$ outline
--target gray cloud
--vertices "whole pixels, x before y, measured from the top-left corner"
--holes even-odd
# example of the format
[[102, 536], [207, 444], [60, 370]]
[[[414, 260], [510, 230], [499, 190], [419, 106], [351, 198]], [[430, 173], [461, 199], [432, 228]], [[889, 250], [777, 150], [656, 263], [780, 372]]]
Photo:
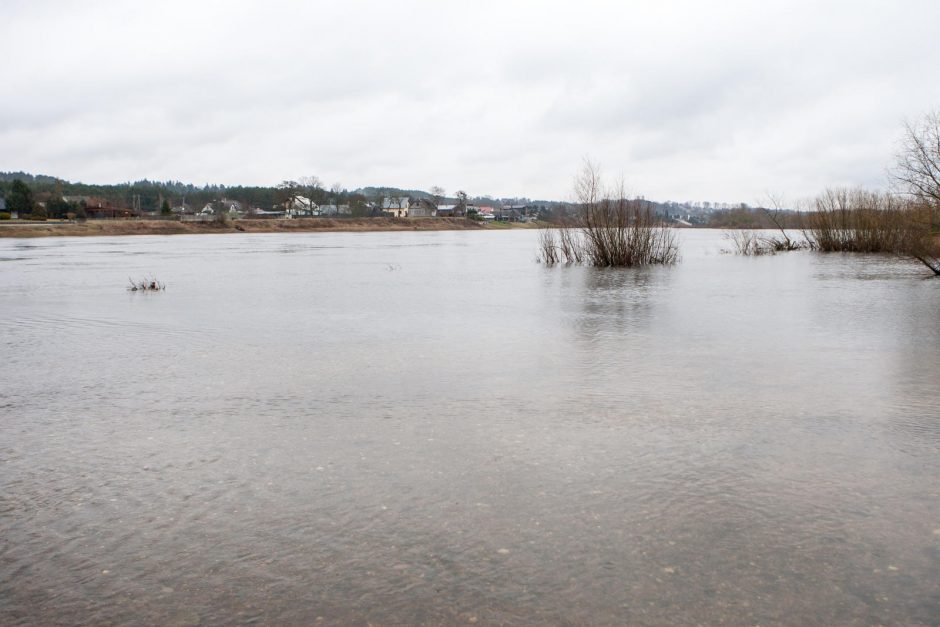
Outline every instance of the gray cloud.
[[867, 2], [726, 2], [717, 7], [688, 0], [657, 4], [582, 1], [577, 3], [485, 2], [459, 7], [433, 2], [171, 2], [158, 3], [88, 2], [4, 2], [0, 7], [0, 66], [9, 97], [0, 99], [0, 169], [20, 169], [103, 183], [145, 177], [264, 185], [310, 173], [351, 187], [381, 184], [539, 197], [567, 197], [572, 175], [584, 155], [591, 155], [613, 173], [623, 173], [632, 189], [655, 199], [755, 200], [769, 189], [803, 196], [829, 184], [881, 185], [903, 120], [940, 105], [940, 85], [931, 77], [940, 63], [940, 43], [932, 31], [940, 16], [940, 5], [933, 1]]

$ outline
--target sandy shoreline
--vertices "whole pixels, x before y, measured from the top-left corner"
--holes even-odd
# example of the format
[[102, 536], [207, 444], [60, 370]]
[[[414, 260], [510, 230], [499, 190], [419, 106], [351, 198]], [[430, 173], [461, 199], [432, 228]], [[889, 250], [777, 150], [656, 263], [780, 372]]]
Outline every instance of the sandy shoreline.
[[514, 223], [486, 224], [461, 218], [358, 218], [350, 219], [302, 218], [287, 220], [234, 220], [223, 224], [211, 222], [183, 222], [163, 220], [91, 220], [81, 223], [57, 222], [33, 223], [19, 223], [12, 221], [0, 223], [0, 238], [21, 238], [67, 236], [109, 236], [195, 234], [305, 232], [339, 231], [344, 232], [393, 231], [486, 230], [509, 228], [527, 228], [533, 225]]

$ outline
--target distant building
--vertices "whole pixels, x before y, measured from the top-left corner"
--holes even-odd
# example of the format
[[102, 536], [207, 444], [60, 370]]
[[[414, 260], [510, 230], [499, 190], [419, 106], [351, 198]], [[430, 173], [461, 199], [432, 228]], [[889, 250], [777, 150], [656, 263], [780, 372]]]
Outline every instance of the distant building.
[[494, 210], [493, 216], [496, 221], [513, 222], [520, 221], [523, 215], [521, 206], [517, 207], [512, 206], [508, 207], [504, 207]]
[[382, 212], [387, 215], [400, 218], [409, 217], [410, 199], [407, 197], [387, 197], [383, 199]]
[[481, 206], [473, 206], [472, 209], [476, 211], [477, 219], [485, 221], [495, 221], [495, 213], [496, 209], [492, 206], [486, 205]]
[[338, 205], [331, 204], [327, 205], [319, 205], [319, 215], [324, 216], [334, 216], [351, 215], [351, 210], [349, 205]]
[[228, 213], [230, 217], [237, 217], [243, 215], [242, 204], [237, 201], [227, 199], [223, 199], [214, 203], [207, 203], [198, 214], [203, 215], [216, 215], [223, 212]]
[[285, 217], [289, 218], [298, 217], [305, 217], [319, 215], [319, 208], [317, 204], [310, 199], [302, 196], [296, 196], [285, 203]]
[[85, 200], [85, 211], [88, 218], [95, 219], [104, 219], [125, 218], [130, 217], [134, 214], [131, 209], [124, 207], [119, 207], [114, 205], [105, 199], [96, 197], [87, 197]]
[[243, 205], [238, 201], [233, 200], [229, 199], [223, 199], [219, 202], [223, 209], [227, 211], [232, 216], [244, 214]]
[[410, 205], [408, 216], [414, 218], [418, 218], [435, 217], [437, 214], [437, 206], [431, 201], [427, 199], [418, 199], [415, 203]]

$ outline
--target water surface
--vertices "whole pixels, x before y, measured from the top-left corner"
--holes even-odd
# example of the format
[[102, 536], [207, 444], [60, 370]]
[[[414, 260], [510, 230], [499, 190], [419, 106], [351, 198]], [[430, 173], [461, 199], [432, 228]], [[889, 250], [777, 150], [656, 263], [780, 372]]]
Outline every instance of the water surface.
[[[905, 259], [800, 253], [761, 258], [723, 256], [718, 232], [682, 231], [682, 262], [674, 268], [620, 270], [538, 265], [534, 231], [491, 232], [266, 234], [0, 240], [0, 605], [1, 624], [147, 623], [388, 624], [940, 624], [940, 284]], [[126, 293], [126, 280], [152, 274], [169, 286], [164, 293]]]

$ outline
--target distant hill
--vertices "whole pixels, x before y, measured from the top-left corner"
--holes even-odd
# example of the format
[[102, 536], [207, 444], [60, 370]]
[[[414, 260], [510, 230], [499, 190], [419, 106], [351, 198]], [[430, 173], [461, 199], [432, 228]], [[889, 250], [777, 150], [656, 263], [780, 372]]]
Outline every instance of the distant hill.
[[354, 193], [358, 193], [370, 198], [382, 196], [400, 197], [405, 196], [416, 198], [432, 199], [432, 195], [428, 192], [421, 190], [409, 189], [405, 189], [394, 187], [389, 187], [369, 186], [354, 190]]
[[42, 174], [36, 175], [23, 172], [0, 172], [0, 182], [11, 182], [14, 180], [18, 179], [30, 184], [37, 183], [55, 183], [57, 179], [51, 176]]

